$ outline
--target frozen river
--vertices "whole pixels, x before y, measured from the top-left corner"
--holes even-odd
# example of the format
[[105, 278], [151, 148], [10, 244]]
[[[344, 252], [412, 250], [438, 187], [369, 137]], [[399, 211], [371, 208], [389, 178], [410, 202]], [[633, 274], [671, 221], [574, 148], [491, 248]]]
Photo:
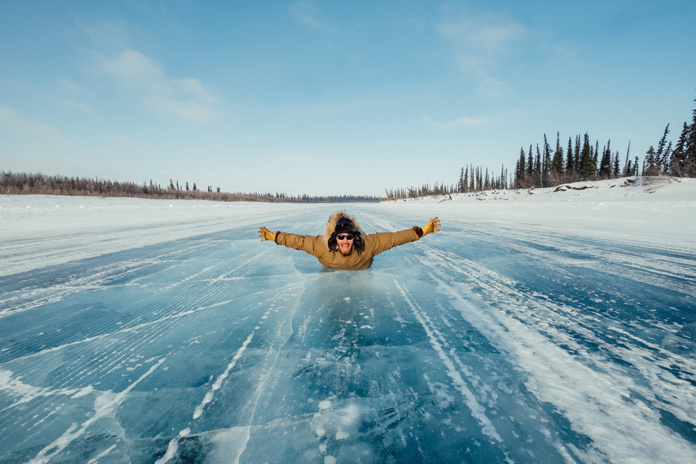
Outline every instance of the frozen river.
[[[184, 463], [445, 463], [464, 462], [487, 463], [687, 463], [696, 461], [696, 253], [693, 246], [677, 246], [646, 236], [632, 237], [607, 229], [577, 230], [572, 222], [551, 231], [543, 220], [528, 222], [470, 216], [471, 209], [436, 203], [412, 206], [348, 205], [366, 232], [411, 228], [438, 214], [443, 231], [379, 255], [368, 271], [327, 271], [310, 255], [257, 240], [257, 227], [319, 235], [336, 205], [310, 206], [252, 205], [204, 218], [190, 216], [131, 232], [134, 222], [92, 225], [92, 239], [64, 230], [53, 243], [51, 231], [29, 232], [25, 242], [11, 230], [15, 253], [6, 245], [0, 252], [14, 267], [0, 276], [0, 463]], [[108, 253], [91, 252], [76, 259], [56, 258], [60, 250], [97, 249], [99, 231], [114, 241], [131, 238]], [[148, 231], [161, 234], [161, 228], [189, 231], [165, 241], [146, 242]]]

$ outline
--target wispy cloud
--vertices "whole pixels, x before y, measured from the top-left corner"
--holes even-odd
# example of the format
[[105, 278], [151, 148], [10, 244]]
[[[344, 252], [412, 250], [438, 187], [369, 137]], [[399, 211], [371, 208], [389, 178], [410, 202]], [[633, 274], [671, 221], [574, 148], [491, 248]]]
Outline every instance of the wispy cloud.
[[0, 105], [0, 126], [6, 127], [16, 133], [32, 136], [45, 137], [61, 137], [62, 133], [58, 130], [50, 126], [34, 121], [18, 112], [11, 107], [4, 105]]
[[296, 2], [290, 5], [290, 13], [299, 23], [315, 28], [322, 28], [327, 27], [329, 23], [328, 19], [313, 3], [304, 1]]
[[104, 58], [101, 64], [102, 70], [107, 74], [135, 92], [147, 108], [163, 116], [173, 116], [190, 121], [205, 122], [217, 118], [220, 114], [220, 100], [212, 95], [199, 80], [191, 78], [178, 79], [169, 77], [161, 67], [140, 52], [133, 50], [125, 50], [114, 58]]
[[504, 59], [527, 35], [527, 30], [525, 26], [518, 23], [502, 20], [497, 18], [475, 17], [466, 17], [458, 21], [443, 23], [438, 26], [437, 31], [451, 46], [457, 65], [464, 74], [477, 82], [480, 88], [491, 96], [500, 96], [508, 90], [508, 85], [494, 76], [494, 72]]

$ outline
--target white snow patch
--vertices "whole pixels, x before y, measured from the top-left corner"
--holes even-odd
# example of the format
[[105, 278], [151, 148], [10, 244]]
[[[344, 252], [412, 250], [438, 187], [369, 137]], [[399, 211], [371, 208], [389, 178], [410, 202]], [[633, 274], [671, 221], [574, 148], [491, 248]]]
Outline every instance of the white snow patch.
[[330, 408], [331, 406], [331, 401], [329, 400], [324, 400], [320, 402], [318, 406], [320, 410], [325, 410]]

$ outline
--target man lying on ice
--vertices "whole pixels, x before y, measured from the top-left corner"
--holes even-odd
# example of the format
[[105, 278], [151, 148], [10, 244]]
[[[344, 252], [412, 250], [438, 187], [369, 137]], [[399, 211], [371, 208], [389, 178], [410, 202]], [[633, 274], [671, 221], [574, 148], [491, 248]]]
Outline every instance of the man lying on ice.
[[367, 235], [363, 233], [356, 220], [344, 212], [337, 212], [330, 217], [324, 235], [315, 236], [301, 235], [283, 232], [271, 232], [265, 227], [259, 228], [259, 236], [262, 241], [271, 240], [280, 245], [303, 251], [317, 257], [320, 263], [327, 268], [337, 270], [362, 270], [370, 267], [376, 255], [397, 246], [416, 241], [426, 235], [440, 230], [440, 222], [437, 217], [433, 218], [423, 227], [416, 227], [396, 232], [386, 232]]

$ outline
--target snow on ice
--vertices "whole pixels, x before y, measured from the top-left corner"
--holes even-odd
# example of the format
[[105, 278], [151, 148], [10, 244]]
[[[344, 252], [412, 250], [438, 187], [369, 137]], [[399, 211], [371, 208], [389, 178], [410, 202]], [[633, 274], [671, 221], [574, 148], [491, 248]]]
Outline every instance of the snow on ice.
[[[608, 463], [696, 463], [696, 180], [637, 178], [577, 184], [550, 189], [486, 192], [376, 204], [302, 205], [0, 195], [0, 463], [178, 463], [284, 463], [557, 462]], [[439, 215], [443, 231], [379, 255], [368, 271], [327, 271], [310, 255], [257, 240], [257, 227], [320, 235], [329, 216], [338, 209], [349, 210], [368, 233], [408, 228]]]

